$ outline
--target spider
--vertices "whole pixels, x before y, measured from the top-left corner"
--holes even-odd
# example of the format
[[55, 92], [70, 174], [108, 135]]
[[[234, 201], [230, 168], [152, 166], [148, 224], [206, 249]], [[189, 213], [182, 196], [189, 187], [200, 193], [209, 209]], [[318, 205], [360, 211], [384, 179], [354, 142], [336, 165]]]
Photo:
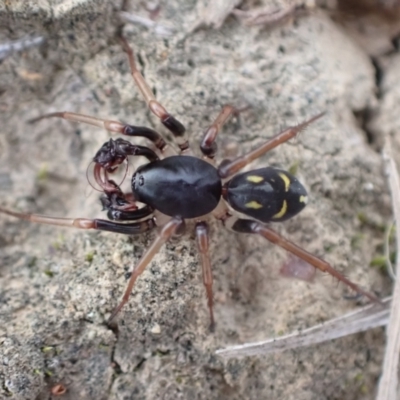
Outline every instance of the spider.
[[[121, 38], [122, 47], [127, 54], [133, 79], [151, 111], [171, 133], [178, 148], [179, 153], [155, 130], [145, 127], [129, 125], [118, 122], [70, 112], [57, 112], [43, 115], [30, 121], [35, 122], [45, 118], [56, 117], [104, 128], [110, 132], [132, 137], [144, 137], [153, 144], [154, 150], [148, 147], [136, 145], [122, 138], [111, 139], [102, 146], [94, 157], [94, 179], [103, 191], [102, 204], [107, 213], [108, 219], [64, 218], [17, 212], [0, 207], [0, 212], [15, 217], [37, 223], [107, 231], [130, 235], [139, 234], [152, 230], [161, 224], [155, 239], [134, 268], [121, 301], [112, 312], [108, 322], [112, 321], [127, 302], [137, 279], [166, 241], [184, 231], [186, 219], [194, 221], [196, 240], [202, 268], [203, 282], [207, 295], [211, 331], [215, 326], [212, 285], [213, 281], [209, 251], [209, 233], [207, 221], [211, 216], [217, 219], [227, 228], [239, 233], [256, 234], [281, 247], [320, 270], [328, 273], [358, 293], [364, 295], [373, 301], [379, 301], [375, 295], [364, 290], [352, 282], [326, 262], [286, 239], [269, 227], [266, 223], [284, 221], [294, 216], [304, 208], [307, 202], [307, 193], [301, 182], [284, 170], [268, 167], [237, 173], [251, 162], [295, 136], [325, 113], [319, 114], [300, 124], [283, 130], [260, 146], [246, 154], [230, 160], [223, 160], [218, 166], [214, 159], [217, 150], [216, 137], [226, 121], [241, 110], [229, 105], [224, 106], [218, 116], [206, 131], [200, 145], [202, 158], [193, 156], [185, 132], [185, 127], [158, 102], [136, 65], [133, 51], [126, 40]], [[130, 193], [126, 193], [109, 177], [131, 156], [144, 156], [149, 162], [136, 169], [132, 177]], [[136, 202], [144, 204], [140, 208]]]

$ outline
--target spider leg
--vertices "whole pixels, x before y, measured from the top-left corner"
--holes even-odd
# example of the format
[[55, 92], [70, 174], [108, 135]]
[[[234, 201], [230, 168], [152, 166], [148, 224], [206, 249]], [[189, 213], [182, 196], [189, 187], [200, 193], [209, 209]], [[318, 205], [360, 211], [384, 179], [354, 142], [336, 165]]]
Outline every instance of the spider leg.
[[217, 149], [217, 145], [215, 141], [217, 136], [219, 132], [223, 126], [232, 115], [236, 115], [244, 109], [238, 109], [230, 105], [225, 105], [220, 112], [217, 117], [207, 130], [205, 131], [204, 136], [200, 145], [200, 149], [205, 158], [213, 159], [216, 153]]
[[322, 117], [326, 113], [321, 113], [300, 124], [286, 129], [276, 135], [259, 147], [242, 156], [236, 158], [231, 161], [225, 160], [219, 165], [218, 170], [219, 176], [223, 179], [227, 178], [238, 172], [239, 170], [243, 168], [251, 162], [263, 155], [267, 152], [285, 142], [294, 137], [314, 121]]
[[[10, 210], [0, 207], [0, 213], [6, 214], [20, 219], [42, 224], [53, 225], [83, 229], [90, 229], [106, 231], [130, 235], [139, 234], [153, 229], [156, 225], [153, 217], [138, 222], [128, 223], [118, 223], [111, 221], [101, 219], [71, 218], [63, 218], [53, 217], [36, 214], [22, 213]], [[131, 220], [143, 218], [143, 213], [142, 209], [139, 209], [131, 212]]]
[[138, 69], [136, 65], [134, 54], [132, 49], [125, 38], [121, 37], [121, 42], [123, 49], [128, 55], [129, 62], [132, 76], [138, 88], [152, 113], [159, 118], [162, 124], [172, 133], [181, 152], [189, 151], [189, 144], [185, 132], [185, 128], [182, 123], [170, 114], [167, 111], [156, 99], [151, 89]]
[[209, 238], [208, 225], [204, 222], [198, 222], [195, 229], [198, 249], [200, 254], [202, 269], [203, 283], [206, 289], [209, 310], [210, 316], [210, 331], [214, 332], [215, 324], [213, 309], [213, 289], [212, 291], [213, 279], [209, 251]]
[[178, 217], [174, 217], [168, 222], [164, 225], [151, 245], [146, 251], [141, 258], [138, 263], [135, 267], [133, 271], [122, 299], [118, 306], [113, 310], [109, 319], [108, 318], [108, 323], [110, 323], [120, 311], [127, 302], [131, 293], [133, 287], [137, 279], [142, 273], [146, 267], [151, 261], [158, 252], [164, 243], [173, 236], [173, 235], [183, 223], [182, 219]]
[[107, 131], [133, 137], [143, 137], [151, 141], [162, 154], [169, 155], [175, 154], [174, 150], [169, 147], [161, 135], [157, 132], [149, 128], [125, 124], [117, 121], [104, 119], [77, 113], [67, 112], [55, 112], [53, 113], [45, 114], [33, 119], [29, 120], [29, 123], [35, 123], [43, 119], [52, 118], [54, 117], [87, 124], [106, 129]]
[[286, 250], [320, 270], [328, 273], [351, 288], [352, 290], [365, 296], [373, 302], [381, 302], [374, 294], [364, 290], [354, 283], [349, 280], [345, 276], [335, 269], [328, 263], [322, 259], [313, 255], [282, 236], [270, 228], [265, 225], [255, 221], [247, 219], [238, 219], [235, 217], [229, 217], [223, 222], [226, 226], [237, 232], [244, 233], [257, 234]]

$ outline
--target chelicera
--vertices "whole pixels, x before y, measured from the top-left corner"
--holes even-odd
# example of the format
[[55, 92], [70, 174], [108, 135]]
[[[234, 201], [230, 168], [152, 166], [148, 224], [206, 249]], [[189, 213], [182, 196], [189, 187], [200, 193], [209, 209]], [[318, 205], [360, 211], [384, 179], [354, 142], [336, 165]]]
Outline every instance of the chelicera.
[[[206, 131], [200, 145], [201, 158], [193, 156], [186, 135], [184, 126], [157, 101], [136, 65], [133, 52], [125, 39], [121, 39], [123, 47], [128, 56], [132, 76], [150, 110], [172, 134], [179, 152], [167, 143], [159, 133], [150, 128], [123, 124], [119, 122], [68, 112], [56, 112], [36, 118], [33, 122], [50, 117], [56, 117], [97, 126], [112, 132], [130, 137], [144, 137], [153, 144], [154, 151], [150, 147], [136, 145], [122, 138], [111, 139], [103, 145], [94, 157], [94, 178], [104, 193], [101, 200], [109, 220], [80, 218], [74, 219], [51, 217], [12, 211], [1, 207], [0, 212], [19, 218], [39, 223], [105, 231], [131, 235], [144, 233], [160, 226], [155, 239], [134, 268], [121, 301], [111, 314], [109, 322], [117, 315], [128, 300], [135, 282], [165, 242], [184, 230], [185, 220], [193, 220], [207, 298], [212, 329], [214, 325], [212, 286], [213, 282], [209, 250], [208, 218], [214, 217], [227, 228], [239, 233], [256, 234], [281, 247], [322, 271], [329, 273], [358, 293], [366, 296], [373, 301], [379, 301], [375, 295], [364, 290], [349, 280], [325, 261], [313, 255], [275, 232], [267, 223], [284, 221], [294, 216], [304, 208], [307, 202], [307, 192], [298, 180], [286, 171], [270, 167], [239, 173], [245, 166], [274, 148], [294, 137], [324, 114], [319, 114], [300, 124], [283, 130], [256, 149], [244, 155], [216, 164], [215, 160], [217, 135], [224, 124], [230, 117], [240, 111], [229, 105], [224, 106], [215, 120]], [[144, 156], [149, 161], [134, 172], [131, 181], [131, 192], [125, 193], [110, 177], [130, 156]]]

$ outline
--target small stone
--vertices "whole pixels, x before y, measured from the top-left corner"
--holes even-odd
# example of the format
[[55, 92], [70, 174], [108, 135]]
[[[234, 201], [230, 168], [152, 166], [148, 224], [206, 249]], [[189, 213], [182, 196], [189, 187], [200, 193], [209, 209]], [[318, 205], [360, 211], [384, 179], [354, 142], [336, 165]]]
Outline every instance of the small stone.
[[154, 324], [150, 331], [152, 334], [159, 335], [161, 332], [161, 328], [159, 324], [157, 323], [155, 324]]

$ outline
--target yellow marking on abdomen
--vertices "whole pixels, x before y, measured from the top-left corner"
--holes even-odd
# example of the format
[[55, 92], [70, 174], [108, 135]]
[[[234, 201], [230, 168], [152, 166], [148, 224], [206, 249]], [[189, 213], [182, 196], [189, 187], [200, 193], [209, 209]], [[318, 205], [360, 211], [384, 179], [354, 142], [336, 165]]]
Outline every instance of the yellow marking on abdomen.
[[256, 175], [248, 175], [246, 179], [250, 182], [255, 183], [259, 183], [263, 181], [264, 179], [263, 177]]
[[301, 195], [299, 198], [299, 202], [302, 203], [307, 204], [308, 202], [308, 196]]
[[278, 219], [282, 217], [286, 214], [287, 210], [287, 203], [285, 199], [283, 202], [283, 204], [281, 210], [271, 218], [276, 219]]
[[252, 201], [247, 203], [246, 202], [245, 207], [255, 209], [259, 209], [263, 207], [262, 204], [261, 204], [256, 201]]
[[284, 182], [285, 188], [286, 193], [289, 189], [290, 185], [290, 178], [285, 174], [281, 172], [279, 172], [279, 175]]

